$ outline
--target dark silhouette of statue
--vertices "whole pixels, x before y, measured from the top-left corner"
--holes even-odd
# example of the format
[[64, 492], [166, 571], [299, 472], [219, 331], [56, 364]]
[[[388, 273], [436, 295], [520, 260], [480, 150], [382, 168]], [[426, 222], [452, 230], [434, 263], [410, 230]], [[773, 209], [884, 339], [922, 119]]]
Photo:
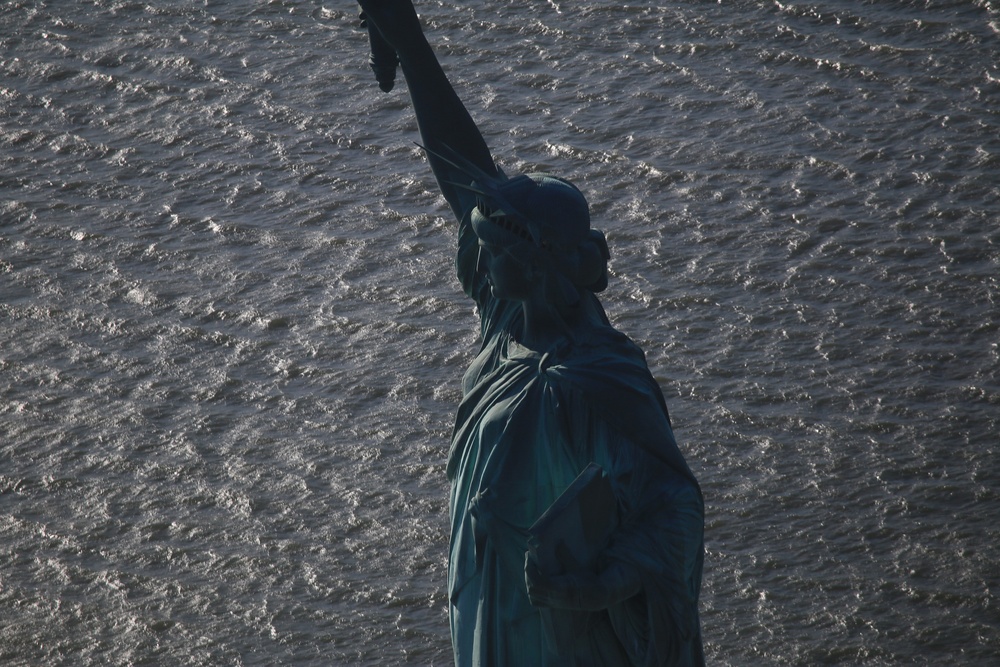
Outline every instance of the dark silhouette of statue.
[[397, 63], [402, 70], [418, 121], [423, 147], [442, 191], [459, 221], [457, 272], [465, 292], [477, 303], [483, 344], [465, 376], [447, 467], [451, 488], [451, 534], [448, 586], [451, 628], [456, 665], [485, 667], [553, 665], [699, 665], [704, 663], [697, 605], [703, 564], [703, 502], [699, 486], [676, 445], [664, 399], [639, 347], [611, 326], [595, 294], [606, 288], [608, 249], [603, 233], [591, 228], [588, 205], [580, 191], [565, 179], [541, 173], [506, 177], [496, 165], [481, 134], [448, 81], [422, 31], [411, 0], [360, 0], [372, 47], [371, 63], [383, 91], [393, 87]]

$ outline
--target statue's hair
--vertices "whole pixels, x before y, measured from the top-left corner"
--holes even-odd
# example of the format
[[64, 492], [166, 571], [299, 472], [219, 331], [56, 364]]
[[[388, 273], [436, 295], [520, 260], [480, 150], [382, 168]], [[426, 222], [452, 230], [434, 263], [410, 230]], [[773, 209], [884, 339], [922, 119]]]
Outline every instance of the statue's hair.
[[608, 274], [607, 265], [610, 258], [610, 253], [604, 232], [597, 229], [590, 229], [587, 240], [580, 244], [581, 262], [581, 273], [594, 279], [580, 286], [596, 293], [604, 291], [608, 285]]

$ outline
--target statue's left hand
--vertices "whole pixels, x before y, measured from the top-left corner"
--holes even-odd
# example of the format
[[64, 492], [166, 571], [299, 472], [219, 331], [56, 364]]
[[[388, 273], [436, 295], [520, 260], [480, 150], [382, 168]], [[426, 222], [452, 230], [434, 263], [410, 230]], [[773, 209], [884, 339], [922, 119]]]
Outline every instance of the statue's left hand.
[[528, 551], [525, 562], [525, 578], [529, 600], [535, 606], [590, 611], [596, 611], [610, 607], [631, 597], [640, 591], [641, 585], [638, 573], [632, 568], [623, 563], [616, 561], [597, 574], [583, 573], [563, 574], [550, 576], [543, 574]]

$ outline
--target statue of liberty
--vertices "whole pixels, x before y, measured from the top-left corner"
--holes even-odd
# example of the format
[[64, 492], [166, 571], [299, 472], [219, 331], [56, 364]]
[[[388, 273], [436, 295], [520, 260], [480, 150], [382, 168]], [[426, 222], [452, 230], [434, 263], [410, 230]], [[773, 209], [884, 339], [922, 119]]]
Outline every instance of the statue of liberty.
[[464, 291], [477, 304], [482, 346], [466, 373], [447, 464], [450, 491], [451, 530], [448, 584], [449, 614], [455, 661], [459, 667], [704, 665], [698, 608], [703, 560], [703, 501], [700, 488], [677, 446], [662, 393], [636, 344], [612, 327], [596, 295], [607, 287], [608, 246], [602, 233], [591, 228], [588, 203], [577, 187], [556, 175], [533, 173], [508, 177], [496, 165], [485, 140], [449, 82], [424, 35], [411, 0], [360, 0], [372, 47], [372, 64], [383, 90], [391, 89], [397, 63], [403, 72], [431, 169], [458, 222], [457, 273]]

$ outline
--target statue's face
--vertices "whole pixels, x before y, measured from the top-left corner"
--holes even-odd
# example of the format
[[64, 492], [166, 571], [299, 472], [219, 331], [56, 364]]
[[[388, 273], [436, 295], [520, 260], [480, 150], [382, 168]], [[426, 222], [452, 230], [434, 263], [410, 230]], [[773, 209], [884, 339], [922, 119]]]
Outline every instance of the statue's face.
[[507, 247], [491, 245], [484, 241], [480, 240], [481, 261], [485, 264], [492, 293], [496, 298], [509, 300], [522, 301], [528, 300], [538, 286], [533, 283], [525, 265], [515, 259]]

